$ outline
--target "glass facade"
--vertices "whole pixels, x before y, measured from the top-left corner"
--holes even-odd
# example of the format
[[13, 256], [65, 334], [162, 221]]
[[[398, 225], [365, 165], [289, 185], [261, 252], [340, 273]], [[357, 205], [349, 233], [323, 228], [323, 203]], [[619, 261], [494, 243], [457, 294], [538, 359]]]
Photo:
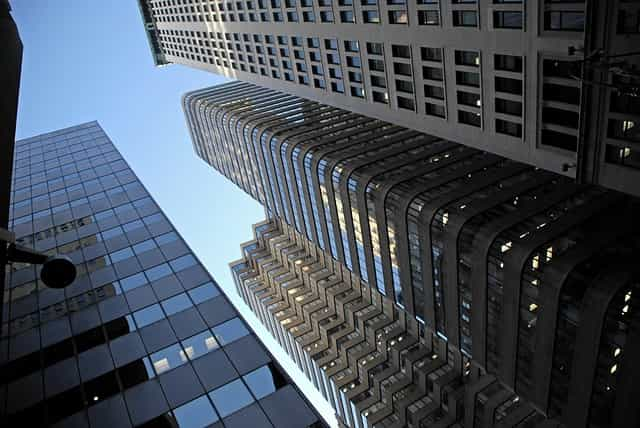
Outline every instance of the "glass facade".
[[11, 211], [11, 226], [20, 244], [51, 254], [65, 254], [73, 260], [79, 272], [73, 284], [64, 290], [44, 288], [33, 266], [15, 263], [11, 267], [3, 302], [5, 318], [2, 323], [1, 352], [0, 414], [10, 426], [112, 426], [179, 427], [292, 426], [282, 416], [284, 403], [300, 408], [291, 418], [299, 427], [326, 426], [275, 363], [177, 233], [98, 124], [93, 122], [17, 141]]

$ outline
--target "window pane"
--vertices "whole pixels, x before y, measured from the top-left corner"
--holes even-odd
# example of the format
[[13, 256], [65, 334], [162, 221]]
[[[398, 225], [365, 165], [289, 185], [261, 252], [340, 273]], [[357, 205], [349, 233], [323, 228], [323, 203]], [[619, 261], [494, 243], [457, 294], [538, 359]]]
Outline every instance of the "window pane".
[[150, 355], [150, 358], [157, 374], [161, 374], [161, 373], [177, 367], [183, 364], [187, 361], [186, 355], [179, 344], [177, 343]]
[[217, 421], [218, 417], [206, 395], [204, 395], [196, 399], [177, 408], [173, 412], [176, 420], [180, 428], [198, 428], [205, 427]]
[[250, 404], [254, 401], [249, 391], [240, 379], [238, 379], [213, 391], [209, 394], [217, 410], [221, 417], [225, 417]]
[[161, 304], [167, 315], [171, 315], [186, 309], [192, 306], [192, 304], [185, 292], [180, 294], [166, 300], [162, 301]]
[[221, 345], [225, 345], [230, 343], [240, 338], [249, 334], [249, 332], [244, 325], [244, 323], [238, 318], [234, 318], [213, 328], [214, 333], [218, 341]]
[[190, 359], [194, 359], [220, 348], [212, 333], [208, 330], [203, 332], [186, 339], [182, 343], [186, 354]]
[[165, 317], [159, 305], [155, 304], [140, 310], [133, 313], [133, 316], [138, 327], [139, 328], [149, 325]]
[[212, 282], [209, 282], [204, 284], [189, 291], [189, 295], [196, 305], [204, 301], [217, 297], [220, 293], [218, 289]]
[[287, 385], [287, 381], [280, 371], [271, 363], [261, 367], [243, 376], [244, 379], [256, 398], [260, 399], [274, 392], [283, 386]]
[[169, 262], [174, 271], [177, 272], [187, 268], [196, 264], [197, 263], [194, 257], [190, 254], [178, 258]]

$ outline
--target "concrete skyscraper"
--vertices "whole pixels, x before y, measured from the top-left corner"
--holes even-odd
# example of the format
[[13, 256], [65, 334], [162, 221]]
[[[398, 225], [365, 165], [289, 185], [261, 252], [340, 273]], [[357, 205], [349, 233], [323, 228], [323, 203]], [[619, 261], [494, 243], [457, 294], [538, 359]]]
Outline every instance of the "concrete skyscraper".
[[156, 64], [178, 63], [264, 86], [423, 132], [588, 182], [640, 195], [640, 179], [638, 125], [640, 118], [640, 56], [636, 47], [640, 44], [639, 6], [636, 2], [621, 0], [600, 1], [514, 0], [386, 0], [138, 0]]
[[[245, 258], [234, 266], [243, 297], [323, 391], [348, 425], [419, 426], [426, 413], [414, 420], [405, 412], [425, 397], [443, 425], [462, 424], [466, 427], [523, 426], [549, 418], [569, 426], [622, 426], [639, 417], [631, 399], [636, 393], [638, 371], [632, 367], [640, 345], [637, 304], [638, 269], [632, 261], [639, 249], [638, 200], [600, 187], [577, 184], [571, 179], [488, 153], [344, 110], [245, 83], [232, 83], [189, 93], [183, 101], [197, 154], [265, 206], [272, 220], [256, 228], [256, 241], [245, 246]], [[405, 358], [377, 342], [377, 327], [367, 327], [359, 308], [348, 308], [343, 298], [351, 297], [386, 314], [380, 325], [393, 324], [394, 335], [405, 335], [427, 354], [436, 349], [448, 372], [425, 372], [441, 386], [451, 385], [450, 391], [415, 382], [418, 374], [407, 370]], [[333, 386], [343, 387], [337, 371], [351, 369], [348, 378], [360, 389], [343, 399], [329, 393], [306, 358], [342, 362], [339, 370], [327, 373]], [[307, 277], [283, 252], [285, 247], [297, 256], [308, 254], [310, 263], [335, 274], [335, 295]], [[356, 370], [363, 356], [350, 356], [349, 340], [362, 341], [366, 352], [381, 351], [378, 376]], [[397, 373], [403, 380], [392, 393], [403, 391], [398, 398], [386, 395], [382, 382]], [[518, 414], [504, 423], [505, 414], [493, 411], [513, 398]], [[491, 414], [477, 413], [478, 401], [491, 404]], [[314, 319], [315, 305], [324, 310], [327, 320]], [[449, 403], [452, 391], [467, 397]], [[480, 392], [491, 385], [491, 394]]]
[[64, 253], [75, 262], [79, 276], [67, 289], [44, 288], [34, 266], [14, 263], [7, 275], [0, 345], [0, 424], [4, 427], [210, 427], [255, 427], [294, 428], [327, 426], [228, 302], [216, 284], [171, 225], [98, 124], [94, 121], [16, 142], [10, 225], [20, 244], [48, 253]]

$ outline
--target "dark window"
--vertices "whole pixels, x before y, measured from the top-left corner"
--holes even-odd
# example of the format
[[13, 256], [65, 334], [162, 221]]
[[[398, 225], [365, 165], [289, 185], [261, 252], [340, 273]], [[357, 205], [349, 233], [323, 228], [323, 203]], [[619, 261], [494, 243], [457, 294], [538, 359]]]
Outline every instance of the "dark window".
[[358, 83], [362, 83], [362, 74], [359, 72], [357, 72], [349, 71], [349, 81], [352, 82]]
[[480, 56], [478, 52], [472, 51], [465, 51], [455, 50], [455, 62], [457, 65], [461, 65], [477, 67], [480, 65]]
[[433, 67], [423, 66], [423, 78], [425, 79], [437, 81], [443, 81], [444, 78], [442, 69]]
[[522, 81], [517, 79], [508, 78], [502, 77], [495, 77], [495, 85], [496, 91], [509, 93], [518, 95], [522, 95]]
[[256, 398], [260, 399], [270, 394], [287, 385], [287, 382], [285, 377], [273, 363], [268, 363], [270, 364], [261, 367], [243, 376], [245, 381]]
[[384, 77], [372, 75], [370, 78], [371, 82], [372, 87], [386, 88], [386, 82]]
[[575, 136], [562, 133], [547, 129], [543, 129], [541, 133], [541, 144], [558, 148], [571, 151], [576, 151], [577, 145], [577, 137]]
[[369, 64], [369, 68], [370, 70], [375, 71], [384, 72], [384, 61], [380, 60], [372, 59], [368, 59]]
[[394, 62], [394, 73], [399, 75], [410, 76], [412, 75], [411, 66], [410, 64], [400, 63]]
[[543, 59], [543, 73], [545, 77], [549, 77], [572, 78], [572, 76], [580, 76], [580, 63], [571, 61], [563, 61], [552, 59]]
[[478, 87], [480, 86], [479, 74], [470, 72], [456, 71], [456, 83], [459, 85]]
[[555, 124], [568, 127], [577, 129], [579, 124], [579, 114], [576, 112], [553, 108], [551, 107], [543, 107], [542, 114], [542, 118], [543, 122]]
[[546, 83], [545, 83], [543, 87], [543, 99], [545, 100], [556, 101], [571, 104], [578, 105], [580, 101], [580, 88], [576, 87]]
[[404, 109], [415, 111], [415, 105], [413, 100], [408, 98], [398, 96], [397, 99], [398, 107]]
[[506, 55], [502, 55], [496, 54], [494, 57], [494, 68], [497, 70], [509, 71], [512, 72], [521, 73], [523, 69], [523, 64], [522, 57], [518, 56]]
[[354, 21], [354, 16], [352, 11], [340, 11], [340, 14], [341, 22], [346, 23], [353, 23]]
[[413, 94], [413, 84], [410, 82], [402, 80], [396, 80], [395, 82], [396, 86], [396, 90], [400, 92], [410, 93]]
[[443, 118], [445, 117], [445, 110], [443, 106], [438, 104], [429, 103], [425, 103], [425, 112], [426, 114]]
[[523, 17], [522, 12], [510, 11], [493, 11], [493, 22], [494, 28], [515, 29], [523, 29]]
[[627, 114], [640, 115], [640, 97], [636, 97], [629, 95], [613, 92], [611, 93], [610, 110], [613, 112], [615, 112]]
[[428, 85], [424, 85], [424, 93], [425, 97], [427, 97], [439, 99], [444, 99], [444, 88], [436, 86]]
[[371, 11], [367, 10], [362, 12], [363, 14], [363, 22], [366, 23], [380, 23], [380, 20], [379, 15], [377, 11]]
[[507, 121], [500, 119], [496, 119], [496, 132], [499, 133], [509, 135], [515, 137], [522, 138], [522, 125], [520, 124]]
[[584, 27], [585, 21], [583, 12], [575, 11], [546, 11], [544, 17], [545, 30], [558, 31], [584, 31]]
[[453, 25], [463, 27], [477, 27], [477, 16], [476, 12], [472, 11], [453, 11]]
[[439, 25], [439, 11], [423, 10], [418, 10], [418, 25]]
[[367, 53], [374, 55], [383, 55], [383, 44], [381, 43], [376, 43], [368, 42], [367, 45]]
[[442, 61], [442, 49], [438, 48], [422, 47], [421, 50], [421, 56], [422, 60], [429, 61], [443, 62]]
[[408, 19], [407, 12], [405, 11], [390, 11], [388, 12], [389, 20], [390, 24], [406, 24], [408, 23]]
[[633, 11], [629, 10], [619, 10], [618, 14], [617, 29], [617, 34], [636, 34], [640, 33], [640, 10]]
[[407, 59], [411, 58], [411, 51], [409, 46], [405, 45], [392, 45], [392, 53], [393, 57], [400, 58], [407, 58]]
[[374, 91], [372, 92], [373, 100], [376, 102], [388, 104], [388, 96], [386, 92], [385, 93]]
[[481, 115], [478, 113], [474, 113], [466, 111], [458, 110], [458, 121], [461, 123], [479, 127], [481, 126]]
[[457, 91], [457, 100], [458, 104], [460, 104], [469, 106], [478, 107], [481, 105], [480, 95], [478, 94], [468, 92], [464, 91]]
[[508, 114], [516, 116], [522, 116], [522, 103], [520, 102], [498, 98], [495, 98], [495, 109], [497, 113]]

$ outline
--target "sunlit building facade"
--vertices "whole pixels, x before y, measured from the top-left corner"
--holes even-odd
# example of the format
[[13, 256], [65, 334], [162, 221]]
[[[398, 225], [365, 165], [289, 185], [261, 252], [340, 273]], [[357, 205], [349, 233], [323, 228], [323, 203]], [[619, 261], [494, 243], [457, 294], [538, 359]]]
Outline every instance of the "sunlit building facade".
[[79, 270], [75, 282], [65, 289], [44, 288], [33, 266], [14, 263], [7, 275], [0, 347], [0, 425], [8, 427], [229, 427], [326, 427], [324, 423], [228, 301], [142, 185], [96, 121], [17, 141], [16, 146], [10, 224], [20, 244], [48, 253], [68, 255]]
[[596, 183], [640, 195], [638, 141], [640, 74], [638, 4], [623, 0], [595, 1], [520, 0], [498, 1], [458, 0], [242, 0], [138, 0], [156, 64], [182, 64], [298, 96], [416, 130], [591, 183]]
[[[491, 154], [327, 105], [243, 83], [232, 83], [189, 93], [183, 99], [196, 153], [266, 207], [269, 215], [289, 228], [288, 235], [321, 251], [323, 259], [336, 261], [351, 275], [416, 325], [416, 336], [427, 342], [440, 341], [455, 357], [451, 362], [461, 375], [466, 362], [480, 373], [495, 376], [501, 384], [546, 416], [576, 427], [598, 420], [599, 426], [617, 426], [615, 420], [625, 414], [606, 410], [631, 405], [626, 400], [633, 388], [626, 382], [638, 372], [628, 365], [624, 375], [620, 358], [630, 358], [639, 342], [634, 329], [637, 274], [630, 259], [637, 250], [637, 200], [599, 187], [577, 184], [571, 179]], [[622, 276], [601, 290], [599, 276], [615, 275], [618, 271]], [[592, 358], [588, 367], [582, 365], [587, 354]], [[618, 387], [631, 388], [619, 394]]]

